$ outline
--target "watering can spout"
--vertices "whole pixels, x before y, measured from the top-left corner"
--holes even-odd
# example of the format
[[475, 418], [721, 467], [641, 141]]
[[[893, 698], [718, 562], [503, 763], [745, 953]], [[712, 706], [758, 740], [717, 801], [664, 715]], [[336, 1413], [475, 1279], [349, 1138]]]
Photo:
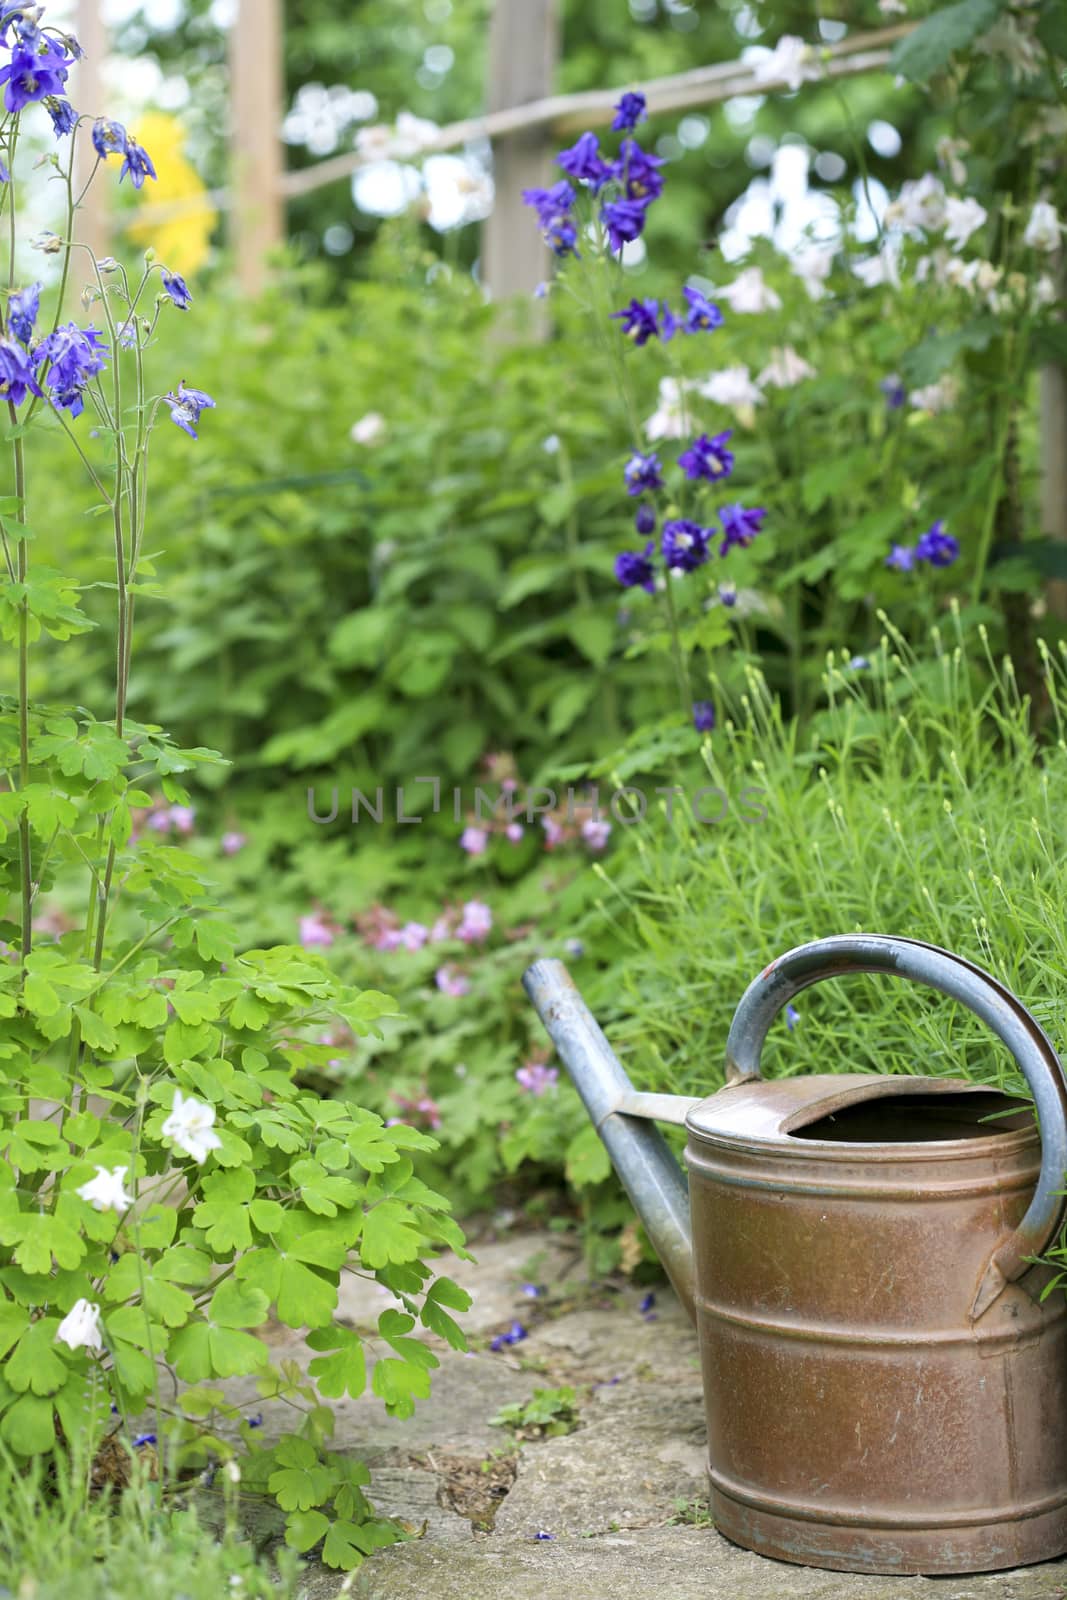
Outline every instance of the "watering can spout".
[[613, 1164], [688, 1315], [695, 1323], [693, 1250], [688, 1187], [684, 1175], [653, 1120], [684, 1125], [686, 1115], [701, 1099], [636, 1092], [562, 962], [547, 958], [532, 964], [523, 977], [524, 987], [556, 1047], [611, 1158]]

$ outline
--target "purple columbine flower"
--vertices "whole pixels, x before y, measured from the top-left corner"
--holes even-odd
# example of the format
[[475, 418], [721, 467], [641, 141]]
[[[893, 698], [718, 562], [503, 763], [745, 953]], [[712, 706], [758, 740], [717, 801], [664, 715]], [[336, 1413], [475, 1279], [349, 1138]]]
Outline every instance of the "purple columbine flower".
[[619, 156], [611, 168], [611, 175], [624, 184], [627, 199], [647, 204], [656, 199], [663, 191], [664, 181], [658, 169], [664, 164], [663, 158], [655, 156], [643, 150], [634, 139], [626, 139], [621, 143]]
[[707, 733], [714, 730], [716, 723], [715, 709], [713, 703], [705, 700], [693, 702], [692, 715], [694, 727], [699, 733]]
[[82, 329], [73, 321], [59, 327], [39, 344], [34, 354], [36, 361], [46, 357], [49, 363], [46, 381], [52, 392], [52, 403], [57, 409], [68, 410], [74, 418], [84, 411], [84, 390], [90, 379], [104, 369], [106, 364], [105, 353], [108, 347], [103, 341], [98, 330], [91, 326]]
[[615, 252], [621, 250], [626, 243], [636, 240], [643, 231], [646, 219], [647, 202], [629, 199], [621, 199], [607, 203], [601, 210], [601, 220], [608, 232], [610, 249]]
[[656, 1297], [654, 1292], [649, 1292], [641, 1299], [638, 1309], [643, 1316], [653, 1309], [656, 1303]]
[[788, 1031], [792, 1032], [800, 1020], [802, 1015], [792, 1004], [788, 1004], [785, 1009], [785, 1017]]
[[894, 373], [887, 376], [879, 382], [879, 387], [885, 398], [887, 407], [894, 410], [903, 407], [906, 401], [906, 389], [899, 375]]
[[548, 188], [539, 187], [524, 189], [522, 195], [523, 202], [537, 211], [539, 223], [544, 231], [555, 219], [570, 210], [574, 202], [575, 194], [571, 185], [563, 179]]
[[635, 528], [638, 534], [644, 537], [654, 533], [656, 526], [656, 514], [652, 506], [645, 502], [641, 502], [638, 507], [635, 516]]
[[32, 336], [39, 309], [41, 284], [37, 283], [28, 288], [11, 293], [8, 300], [8, 328], [13, 335], [24, 344], [28, 344]]
[[668, 568], [687, 572], [695, 571], [708, 561], [710, 530], [688, 519], [672, 519], [663, 524], [661, 547], [664, 560]]
[[718, 586], [718, 597], [722, 605], [728, 608], [732, 608], [736, 605], [737, 599], [737, 590], [735, 585], [731, 581]]
[[719, 555], [724, 557], [732, 547], [747, 548], [758, 533], [767, 514], [763, 508], [747, 509], [738, 504], [723, 507], [719, 514], [724, 536]]
[[41, 391], [36, 380], [33, 358], [19, 345], [10, 340], [0, 340], [0, 398], [7, 400], [17, 408], [24, 400], [28, 392], [40, 397]]
[[120, 172], [120, 184], [128, 173], [135, 189], [141, 189], [146, 177], [156, 180], [157, 174], [151, 159], [144, 147], [131, 137], [127, 137], [123, 163]]
[[637, 496], [645, 492], [654, 492], [664, 487], [659, 458], [654, 454], [644, 455], [638, 452], [634, 452], [623, 469], [628, 495]]
[[521, 1290], [523, 1295], [529, 1298], [534, 1299], [542, 1297], [545, 1293], [544, 1288], [533, 1283], [524, 1283]]
[[621, 310], [611, 314], [613, 320], [620, 320], [622, 333], [631, 338], [637, 347], [643, 347], [650, 338], [658, 337], [660, 333], [659, 312], [659, 302], [654, 299], [639, 300], [635, 298], [630, 301], [629, 305]]
[[192, 304], [193, 298], [183, 278], [177, 274], [164, 272], [162, 276], [162, 286], [164, 290], [178, 309], [185, 310]]
[[729, 476], [734, 466], [734, 455], [727, 447], [727, 442], [732, 436], [732, 429], [712, 437], [700, 435], [689, 448], [678, 457], [678, 462], [690, 480], [721, 481]]
[[684, 329], [684, 322], [675, 317], [668, 304], [664, 301], [660, 325], [660, 337], [663, 343], [668, 342], [679, 329]]
[[51, 118], [56, 137], [61, 138], [72, 132], [78, 121], [78, 114], [68, 100], [49, 95], [45, 97], [43, 103]]
[[651, 557], [655, 545], [651, 540], [646, 546], [643, 554], [625, 551], [618, 554], [615, 559], [614, 571], [617, 581], [625, 588], [641, 586], [650, 594], [654, 592], [655, 569]]
[[91, 137], [94, 148], [102, 160], [113, 154], [126, 155], [128, 136], [124, 125], [114, 120], [99, 118], [94, 121]]
[[21, 111], [28, 104], [39, 101], [50, 95], [61, 95], [68, 75], [68, 59], [64, 51], [52, 39], [41, 36], [39, 42], [32, 45], [25, 41], [15, 47], [10, 62], [0, 70], [0, 83], [5, 85], [4, 102], [8, 112], [15, 113]]
[[216, 403], [206, 392], [187, 386], [183, 379], [179, 384], [176, 392], [167, 393], [165, 400], [170, 409], [171, 420], [194, 439], [198, 438], [196, 427], [202, 410], [215, 408]]
[[555, 1535], [544, 1530], [540, 1530], [532, 1536], [532, 1542], [539, 1542], [552, 1541], [555, 1539]]
[[150, 1432], [135, 1435], [133, 1442], [133, 1448], [141, 1448], [148, 1445], [155, 1445], [157, 1442], [157, 1434]]
[[960, 548], [958, 540], [954, 536], [944, 533], [944, 521], [940, 518], [920, 537], [915, 548], [916, 560], [929, 562], [934, 567], [943, 568], [952, 565], [959, 556]]
[[712, 330], [722, 325], [725, 320], [719, 307], [711, 302], [696, 288], [687, 286], [682, 290], [689, 308], [686, 315], [684, 324], [686, 332], [692, 333], [705, 330]]
[[911, 572], [914, 568], [916, 557], [915, 548], [894, 543], [891, 547], [890, 553], [885, 559], [884, 564], [891, 569], [901, 572]]
[[514, 1320], [507, 1332], [496, 1335], [490, 1342], [490, 1350], [498, 1351], [508, 1346], [514, 1345], [526, 1339], [527, 1331], [520, 1322]]
[[257, 1429], [263, 1427], [264, 1419], [262, 1413], [259, 1413], [246, 1419], [249, 1429]]
[[584, 132], [574, 146], [561, 152], [556, 158], [557, 163], [568, 176], [576, 180], [588, 182], [595, 194], [612, 176], [612, 169], [600, 155], [597, 137], [591, 132]]
[[611, 125], [613, 131], [631, 131], [639, 124], [647, 119], [647, 108], [645, 96], [639, 92], [625, 92], [615, 107], [616, 115]]
[[561, 259], [572, 254], [578, 257], [577, 242], [577, 231], [573, 223], [568, 218], [559, 218], [549, 226], [544, 235], [545, 240], [555, 256]]

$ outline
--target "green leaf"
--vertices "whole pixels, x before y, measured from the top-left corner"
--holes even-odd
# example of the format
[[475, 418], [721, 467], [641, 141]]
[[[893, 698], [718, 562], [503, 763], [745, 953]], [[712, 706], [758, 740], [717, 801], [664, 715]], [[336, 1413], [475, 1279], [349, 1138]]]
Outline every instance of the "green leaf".
[[447, 1307], [463, 1312], [470, 1309], [473, 1300], [469, 1294], [447, 1277], [439, 1277], [427, 1292], [420, 1314], [420, 1319], [425, 1326], [440, 1337], [444, 1338], [454, 1349], [465, 1351], [468, 1347], [466, 1334], [443, 1308]]
[[565, 681], [553, 698], [548, 720], [549, 730], [554, 737], [563, 734], [572, 726], [586, 709], [597, 688], [596, 679], [591, 675]]
[[610, 1174], [611, 1164], [605, 1148], [594, 1127], [590, 1125], [583, 1128], [568, 1144], [565, 1159], [565, 1171], [568, 1179], [576, 1188], [604, 1181]]
[[336, 1325], [328, 1328], [318, 1329], [308, 1335], [306, 1342], [313, 1349], [335, 1353], [314, 1358], [308, 1363], [308, 1372], [315, 1379], [320, 1393], [328, 1399], [339, 1399], [346, 1393], [357, 1400], [366, 1388], [366, 1367], [363, 1343], [357, 1331]]
[[335, 1473], [319, 1461], [318, 1454], [311, 1442], [290, 1435], [283, 1438], [276, 1449], [277, 1470], [269, 1477], [268, 1488], [285, 1511], [306, 1511], [323, 1503], [335, 1489], [337, 1481]]
[[269, 1300], [265, 1293], [234, 1278], [223, 1281], [212, 1297], [210, 1304], [209, 1319], [213, 1324], [229, 1329], [261, 1326], [266, 1321], [269, 1313]]
[[944, 334], [931, 335], [905, 354], [901, 361], [901, 370], [909, 387], [921, 388], [934, 383], [955, 361], [964, 350], [980, 351], [986, 348], [999, 331], [999, 324], [991, 317], [978, 317], [958, 329]]
[[232, 1377], [257, 1371], [269, 1364], [270, 1352], [262, 1341], [249, 1334], [230, 1328], [212, 1326], [208, 1321], [197, 1321], [176, 1332], [169, 1342], [169, 1357], [181, 1378], [187, 1382], [198, 1383], [213, 1377]]
[[40, 1397], [53, 1394], [63, 1385], [68, 1375], [67, 1364], [58, 1353], [55, 1338], [60, 1321], [58, 1317], [45, 1317], [33, 1323], [26, 1329], [4, 1367], [4, 1377], [11, 1388], [20, 1393], [29, 1390]]
[[398, 1359], [384, 1358], [375, 1363], [372, 1378], [372, 1391], [383, 1400], [389, 1415], [402, 1419], [413, 1416], [416, 1398], [429, 1398], [431, 1383], [429, 1373], [422, 1367]]
[[24, 1393], [0, 1419], [0, 1437], [18, 1454], [26, 1456], [41, 1454], [53, 1448], [55, 1441], [55, 1434], [52, 1401]]
[[329, 1518], [317, 1510], [311, 1509], [304, 1511], [292, 1511], [286, 1519], [285, 1543], [302, 1554], [308, 1551], [324, 1537], [330, 1527]]
[[365, 1264], [373, 1268], [383, 1267], [392, 1262], [403, 1263], [417, 1258], [423, 1241], [423, 1236], [416, 1225], [409, 1210], [400, 1203], [392, 1200], [385, 1200], [366, 1212], [363, 1221], [359, 1248], [361, 1258]]
[[889, 70], [911, 80], [922, 82], [946, 66], [954, 53], [965, 49], [993, 26], [1003, 8], [1004, 0], [960, 0], [960, 3], [941, 8], [930, 15], [909, 35], [897, 42], [890, 57]]

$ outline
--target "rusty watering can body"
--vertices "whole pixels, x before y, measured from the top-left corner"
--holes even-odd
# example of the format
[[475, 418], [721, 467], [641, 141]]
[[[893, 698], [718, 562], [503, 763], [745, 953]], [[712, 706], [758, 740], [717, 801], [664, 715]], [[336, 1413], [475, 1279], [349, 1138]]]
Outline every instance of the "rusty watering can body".
[[[1040, 1302], [1049, 1272], [1028, 1262], [1052, 1240], [1062, 1220], [1067, 1159], [1067, 1084], [1054, 1047], [1021, 1003], [988, 974], [957, 956], [907, 939], [858, 934], [815, 941], [780, 958], [755, 980], [738, 1005], [727, 1043], [727, 1087], [703, 1101], [636, 1093], [560, 962], [536, 962], [523, 980], [699, 1333], [708, 1428], [712, 1515], [717, 1529], [736, 1543], [779, 1559], [842, 1571], [938, 1575], [1006, 1568], [1046, 1559], [1067, 1551], [1067, 1302], [1059, 1289]], [[761, 1081], [761, 1048], [774, 1017], [803, 987], [851, 972], [890, 973], [929, 985], [966, 1003], [1011, 1050], [1035, 1099], [1040, 1138], [1028, 1103], [954, 1079], [832, 1075]], [[688, 1188], [661, 1134], [649, 1118], [686, 1126]]]

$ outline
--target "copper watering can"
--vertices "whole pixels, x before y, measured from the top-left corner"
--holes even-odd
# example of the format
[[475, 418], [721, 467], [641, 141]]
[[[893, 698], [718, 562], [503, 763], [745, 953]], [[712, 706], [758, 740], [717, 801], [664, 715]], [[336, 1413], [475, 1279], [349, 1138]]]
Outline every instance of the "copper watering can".
[[[727, 1087], [706, 1099], [636, 1092], [560, 961], [538, 960], [523, 979], [699, 1336], [708, 1431], [712, 1516], [717, 1530], [736, 1543], [777, 1559], [841, 1571], [937, 1575], [1001, 1569], [1051, 1558], [1067, 1550], [1067, 1302], [1060, 1289], [1039, 1301], [1051, 1274], [1029, 1260], [1052, 1241], [1063, 1217], [1067, 1140], [1067, 1082], [1051, 1041], [1018, 999], [982, 969], [944, 950], [903, 938], [850, 934], [801, 945], [771, 964], [744, 992], [726, 1041]], [[1033, 1094], [1041, 1135], [1027, 1102], [958, 1080], [840, 1074], [761, 1081], [761, 1049], [773, 1019], [798, 992], [821, 980], [855, 972], [894, 974], [929, 986], [967, 1005], [1011, 1051]], [[655, 1120], [686, 1126], [688, 1186], [658, 1129]]]

